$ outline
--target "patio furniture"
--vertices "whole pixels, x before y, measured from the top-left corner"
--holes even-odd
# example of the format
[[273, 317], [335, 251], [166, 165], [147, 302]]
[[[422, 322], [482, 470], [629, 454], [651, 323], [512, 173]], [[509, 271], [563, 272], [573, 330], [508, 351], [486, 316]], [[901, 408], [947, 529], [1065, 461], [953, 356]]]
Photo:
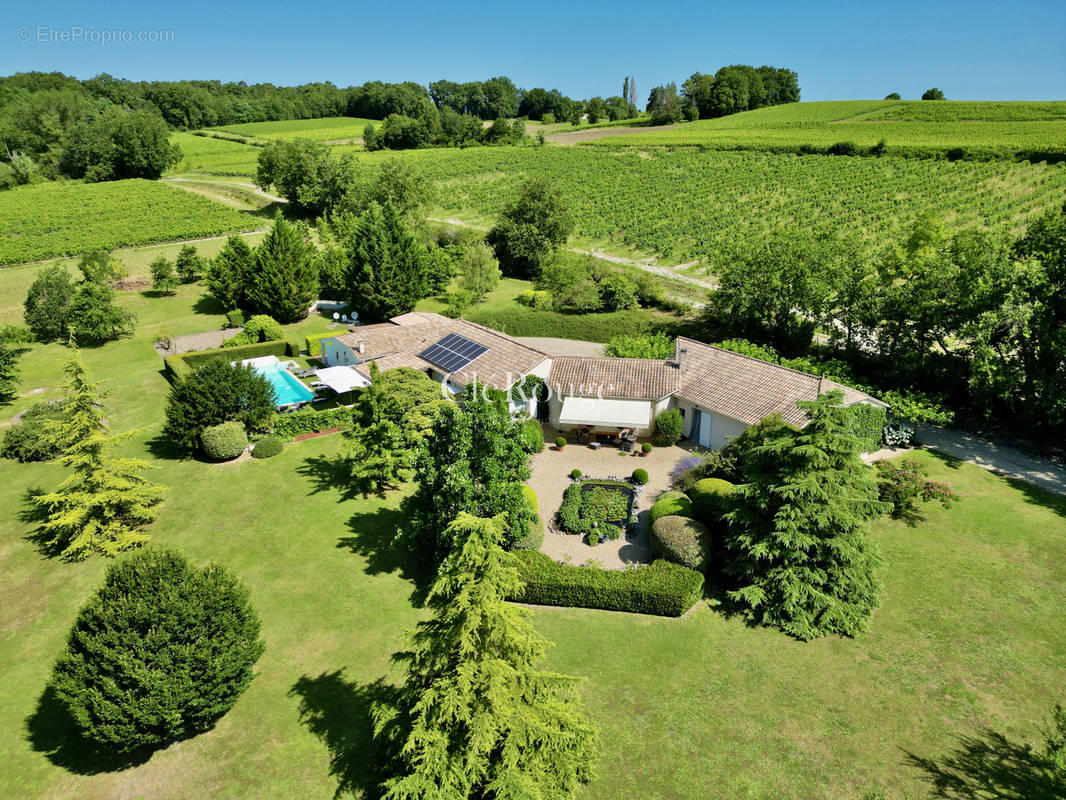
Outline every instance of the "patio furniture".
[[597, 451], [602, 448], [602, 443], [598, 441], [591, 441], [588, 446], [592, 449]]

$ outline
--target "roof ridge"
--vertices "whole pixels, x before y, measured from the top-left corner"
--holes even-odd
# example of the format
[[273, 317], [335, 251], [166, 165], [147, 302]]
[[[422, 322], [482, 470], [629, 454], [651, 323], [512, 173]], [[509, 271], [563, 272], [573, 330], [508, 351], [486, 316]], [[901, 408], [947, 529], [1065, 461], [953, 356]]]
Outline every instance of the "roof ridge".
[[679, 336], [678, 340], [684, 339], [686, 341], [758, 363], [803, 376], [818, 381], [825, 377], [821, 377], [799, 370], [742, 353], [737, 352], [729, 349], [692, 339], [688, 337]]

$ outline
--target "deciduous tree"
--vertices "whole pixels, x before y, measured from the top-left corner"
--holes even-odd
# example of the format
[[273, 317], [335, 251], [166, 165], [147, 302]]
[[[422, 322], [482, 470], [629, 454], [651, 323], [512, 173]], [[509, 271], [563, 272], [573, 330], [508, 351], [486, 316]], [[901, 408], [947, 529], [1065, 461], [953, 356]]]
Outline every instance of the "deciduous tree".
[[574, 226], [574, 220], [559, 192], [548, 180], [542, 177], [535, 177], [526, 181], [515, 200], [504, 208], [488, 237], [505, 275], [527, 279], [535, 277], [544, 263], [566, 242]]

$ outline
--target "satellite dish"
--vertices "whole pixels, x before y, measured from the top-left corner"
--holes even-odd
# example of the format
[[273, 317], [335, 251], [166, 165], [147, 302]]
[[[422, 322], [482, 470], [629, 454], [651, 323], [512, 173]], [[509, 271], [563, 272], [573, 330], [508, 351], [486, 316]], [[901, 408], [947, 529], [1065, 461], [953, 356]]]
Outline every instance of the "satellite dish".
[[352, 311], [350, 316], [352, 321], [354, 321], [358, 319], [358, 312], [354, 311]]
[[339, 315], [340, 316], [338, 312], [333, 312], [332, 316], [334, 320], [335, 320], [339, 319]]
[[342, 315], [342, 321], [347, 322], [348, 320], [348, 318], [347, 314], [343, 314], [345, 315]]

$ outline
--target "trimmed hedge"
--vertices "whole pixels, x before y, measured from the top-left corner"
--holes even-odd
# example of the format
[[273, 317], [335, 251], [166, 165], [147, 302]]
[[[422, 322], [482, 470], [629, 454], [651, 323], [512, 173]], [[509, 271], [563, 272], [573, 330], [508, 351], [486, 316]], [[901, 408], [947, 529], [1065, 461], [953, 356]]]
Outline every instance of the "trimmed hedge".
[[667, 516], [677, 516], [693, 518], [692, 502], [687, 495], [679, 491], [667, 491], [661, 495], [649, 510], [647, 519], [649, 526], [654, 524], [657, 520]]
[[343, 407], [321, 410], [316, 410], [312, 408], [307, 408], [288, 413], [278, 414], [274, 421], [273, 428], [274, 434], [285, 440], [290, 440], [302, 434], [313, 433], [335, 427], [346, 429], [352, 426], [351, 409]]
[[259, 459], [264, 459], [273, 457], [281, 453], [284, 447], [283, 440], [279, 437], [275, 435], [266, 437], [258, 441], [252, 449], [251, 453], [252, 457]]
[[642, 468], [638, 468], [633, 471], [631, 478], [634, 483], [639, 485], [643, 485], [647, 484], [649, 477], [648, 471]]
[[862, 452], [873, 452], [879, 449], [882, 443], [884, 426], [888, 423], [886, 409], [865, 403], [856, 403], [846, 408], [850, 413], [854, 434], [859, 438]]
[[714, 478], [706, 478], [696, 482], [687, 492], [692, 502], [692, 509], [694, 518], [709, 526], [714, 526], [718, 521], [718, 515], [723, 511], [724, 498], [732, 492], [734, 485], [722, 479]]
[[680, 516], [666, 516], [659, 519], [652, 525], [650, 535], [651, 549], [656, 558], [661, 558], [704, 573], [708, 565], [708, 555], [710, 547], [710, 533], [706, 526], [696, 520]]
[[665, 561], [659, 561], [650, 565], [622, 570], [609, 570], [594, 566], [576, 566], [559, 563], [542, 553], [523, 551], [512, 555], [524, 585], [510, 600], [517, 602], [545, 605], [590, 608], [674, 617], [681, 616], [700, 600], [703, 594], [704, 578], [699, 572]]
[[332, 331], [327, 333], [309, 335], [305, 338], [304, 343], [305, 348], [309, 356], [316, 357], [321, 356], [322, 352], [322, 346], [321, 344], [324, 339], [331, 338], [342, 335], [343, 331]]
[[243, 424], [236, 421], [229, 421], [203, 429], [201, 436], [201, 442], [204, 453], [210, 458], [217, 461], [231, 460], [241, 455], [248, 445], [248, 436]]
[[169, 355], [164, 358], [165, 371], [170, 379], [183, 379], [196, 368], [216, 358], [223, 358], [230, 362], [268, 355], [283, 356], [292, 356], [299, 355], [299, 349], [293, 350], [293, 343], [284, 341], [271, 341], [231, 347]]

